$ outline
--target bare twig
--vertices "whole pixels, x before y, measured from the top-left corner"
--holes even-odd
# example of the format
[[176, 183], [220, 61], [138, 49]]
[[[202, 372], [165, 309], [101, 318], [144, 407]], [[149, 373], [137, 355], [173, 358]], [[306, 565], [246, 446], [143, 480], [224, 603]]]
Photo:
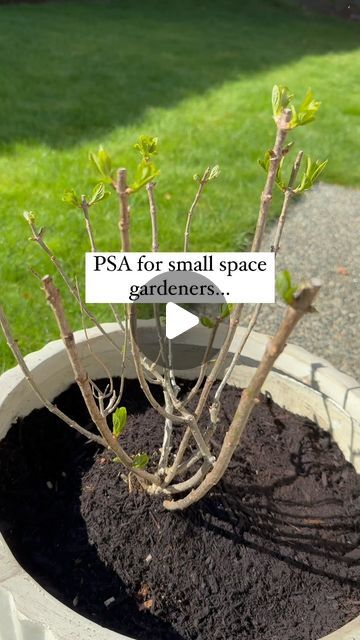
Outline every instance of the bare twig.
[[[256, 229], [254, 238], [251, 251], [260, 251], [271, 201], [276, 178], [277, 171], [281, 161], [283, 149], [288, 131], [288, 125], [292, 116], [291, 110], [285, 108], [277, 124], [277, 132], [274, 147], [270, 155], [270, 159], [269, 168], [265, 185], [261, 198]], [[243, 305], [236, 304], [230, 318], [228, 334], [218, 356], [215, 364], [207, 379], [201, 394], [195, 414], [198, 419], [202, 413], [208, 396], [219, 371], [224, 364], [241, 315]]]
[[158, 241], [158, 235], [157, 214], [157, 210], [155, 201], [154, 194], [155, 183], [150, 182], [146, 186], [148, 196], [150, 216], [151, 220], [152, 234], [152, 251], [157, 252], [159, 248]]
[[[115, 391], [112, 377], [109, 369], [105, 363], [94, 351], [91, 346], [91, 342], [88, 337], [88, 330], [86, 326], [84, 314], [81, 309], [82, 324], [89, 351], [94, 359], [96, 360], [103, 369], [109, 381], [109, 385], [106, 387], [110, 389], [102, 393], [95, 383], [92, 380], [91, 383], [99, 393], [97, 398], [103, 415], [106, 416], [113, 412], [120, 403], [123, 393], [125, 378], [125, 364], [127, 345], [127, 327], [125, 327], [122, 358], [120, 378], [120, 389], [117, 395]], [[110, 397], [108, 404], [105, 408], [102, 401]], [[76, 279], [76, 286], [79, 293], [78, 284]]]
[[2, 306], [0, 304], [0, 323], [8, 345], [12, 352], [18, 364], [30, 386], [36, 395], [48, 410], [59, 418], [69, 426], [77, 431], [88, 439], [93, 441], [102, 446], [107, 447], [104, 438], [90, 432], [86, 429], [82, 427], [74, 420], [70, 418], [49, 401], [38, 386], [13, 336], [6, 316]]
[[275, 235], [274, 241], [272, 246], [272, 250], [276, 255], [280, 248], [280, 242], [285, 222], [289, 204], [294, 194], [293, 188], [301, 163], [303, 155], [303, 151], [300, 151], [297, 156], [293, 165], [288, 185], [285, 191], [281, 213], [278, 222]]
[[[212, 420], [214, 427], [216, 423], [218, 413], [220, 406], [220, 396], [239, 359], [247, 341], [251, 334], [256, 324], [263, 305], [258, 302], [250, 318], [248, 325], [236, 351], [233, 356], [232, 361], [223, 378], [217, 390], [214, 398]], [[303, 154], [301, 150], [297, 155], [293, 166], [288, 185], [285, 191], [283, 201], [281, 213], [278, 222], [274, 242], [271, 249], [277, 254], [280, 248], [280, 243], [286, 219], [286, 217], [290, 201], [294, 194], [293, 187], [295, 181], [299, 170]], [[214, 429], [210, 429], [208, 436], [211, 439]]]
[[[114, 346], [117, 351], [122, 350], [114, 339], [109, 335], [98, 321], [96, 317], [89, 309], [79, 294], [75, 285], [71, 281], [60, 262], [53, 253], [50, 248], [44, 240], [43, 236], [44, 234], [42, 229], [38, 230], [35, 225], [34, 222], [28, 219], [28, 223], [30, 227], [32, 234], [31, 240], [37, 243], [49, 258], [66, 285], [68, 289], [79, 305], [80, 308], [94, 324], [105, 338]], [[121, 321], [118, 321], [121, 327]]]
[[94, 236], [90, 218], [89, 209], [89, 205], [86, 199], [86, 195], [82, 195], [81, 200], [81, 207], [84, 214], [85, 224], [91, 247], [91, 252], [97, 252]]
[[209, 394], [214, 383], [218, 375], [225, 363], [228, 356], [229, 350], [237, 328], [239, 323], [240, 318], [243, 307], [243, 304], [236, 304], [230, 316], [228, 331], [215, 363], [206, 380], [195, 411], [196, 418], [199, 419], [202, 414], [204, 408]]
[[194, 199], [190, 208], [188, 212], [186, 226], [184, 236], [184, 252], [187, 252], [189, 248], [189, 241], [191, 226], [192, 221], [195, 210], [201, 197], [203, 191], [208, 179], [210, 172], [210, 167], [207, 167], [201, 179], [200, 179], [198, 188]]
[[113, 450], [121, 463], [127, 468], [140, 478], [152, 484], [159, 484], [158, 477], [142, 469], [134, 469], [132, 466], [132, 460], [123, 449], [108, 427], [106, 417], [102, 415], [93, 396], [91, 385], [88, 376], [81, 363], [76, 346], [73, 334], [69, 326], [65, 316], [59, 290], [55, 286], [50, 276], [43, 277], [43, 284], [46, 298], [52, 310], [60, 331], [60, 335], [62, 339], [71, 365], [73, 370], [76, 383], [77, 383], [92, 420], [105, 441], [108, 447]]
[[[163, 438], [159, 461], [158, 466], [158, 472], [160, 476], [164, 476], [167, 467], [171, 450], [172, 442], [173, 423], [170, 418], [166, 418], [165, 421]], [[172, 413], [173, 407], [169, 393], [165, 387], [163, 390], [164, 394], [165, 408], [168, 413]]]
[[170, 494], [176, 494], [185, 492], [190, 490], [199, 485], [204, 479], [211, 468], [212, 465], [207, 461], [204, 461], [202, 465], [194, 475], [188, 479], [184, 481], [169, 485], [166, 488], [166, 492]]
[[[181, 402], [178, 401], [179, 408], [181, 411], [182, 415], [177, 415], [170, 413], [159, 404], [152, 394], [145, 378], [142, 366], [139, 349], [137, 345], [136, 334], [136, 318], [134, 305], [129, 305], [130, 309], [130, 332], [131, 344], [135, 367], [140, 385], [151, 406], [157, 410], [160, 415], [170, 420], [175, 424], [185, 424], [194, 438], [204, 458], [211, 461], [212, 457], [207, 445], [204, 440], [198, 426], [197, 421], [192, 415], [181, 407]], [[166, 387], [174, 405], [176, 406], [176, 399], [172, 391], [171, 387]]]
[[275, 336], [270, 339], [260, 363], [248, 386], [243, 392], [238, 406], [228, 431], [225, 436], [220, 453], [212, 469], [206, 476], [201, 485], [182, 499], [175, 501], [166, 500], [163, 505], [170, 510], [184, 509], [205, 496], [208, 492], [222, 477], [226, 470], [239, 443], [262, 386], [274, 364], [277, 358], [283, 350], [291, 333], [304, 314], [312, 310], [312, 305], [320, 287], [320, 282], [315, 279], [303, 286], [295, 298], [292, 306], [288, 307], [284, 318]]
[[211, 350], [213, 346], [214, 342], [220, 323], [220, 319], [217, 317], [214, 327], [212, 327], [210, 335], [208, 344], [205, 351], [198, 378], [194, 386], [193, 386], [185, 400], [182, 402], [183, 406], [187, 406], [196, 395], [198, 392], [204, 379], [208, 365], [208, 361]]
[[[145, 361], [142, 361], [139, 348], [137, 344], [136, 333], [136, 316], [135, 305], [132, 304], [128, 305], [129, 310], [130, 332], [130, 341], [135, 368], [140, 385], [146, 397], [153, 408], [157, 410], [160, 415], [173, 421], [174, 424], [186, 424], [186, 419], [182, 416], [168, 413], [157, 401], [151, 392], [144, 374], [143, 365], [146, 365]], [[149, 366], [150, 373], [156, 373], [150, 368]]]
[[131, 248], [130, 245], [130, 211], [128, 199], [127, 172], [125, 168], [120, 168], [118, 171], [118, 178], [116, 188], [119, 198], [120, 209], [119, 216], [119, 227], [121, 238], [122, 252], [129, 252]]
[[[233, 313], [231, 314], [228, 331], [213, 368], [207, 378], [201, 394], [194, 414], [195, 420], [199, 420], [201, 416], [209, 394], [218, 374], [225, 363], [239, 320], [243, 305], [239, 304], [234, 307]], [[166, 477], [166, 485], [170, 484], [176, 475], [178, 468], [182, 462], [191, 438], [191, 431], [188, 426], [181, 441], [173, 463]]]
[[[89, 210], [90, 208], [85, 195], [82, 195], [81, 200], [81, 207], [83, 211], [84, 215], [85, 223], [88, 236], [92, 253], [97, 251], [95, 239], [92, 227]], [[109, 305], [112, 312], [115, 320], [120, 327], [122, 331], [126, 331], [125, 330], [123, 323], [119, 314], [114, 304], [110, 303]], [[82, 312], [84, 310], [81, 308]]]
[[256, 229], [251, 250], [254, 251], [260, 251], [264, 233], [272, 196], [273, 188], [275, 183], [277, 171], [282, 157], [282, 152], [288, 131], [288, 126], [292, 116], [291, 109], [284, 109], [280, 118], [277, 124], [277, 133], [273, 150], [270, 153], [270, 160], [266, 183], [263, 191], [261, 195], [260, 205]]

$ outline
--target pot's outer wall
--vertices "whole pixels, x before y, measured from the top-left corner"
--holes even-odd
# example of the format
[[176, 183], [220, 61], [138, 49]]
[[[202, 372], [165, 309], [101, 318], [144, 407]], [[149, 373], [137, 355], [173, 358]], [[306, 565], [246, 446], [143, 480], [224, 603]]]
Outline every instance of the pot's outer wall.
[[[360, 473], [360, 385], [352, 378], [336, 370], [325, 360], [316, 357], [299, 347], [288, 345], [262, 389], [268, 391], [276, 402], [293, 412], [309, 417], [331, 433], [346, 457]], [[67, 608], [46, 592], [21, 568], [12, 555], [4, 540], [0, 534], [0, 640], [93, 640], [132, 640], [120, 634], [104, 629]], [[38, 384], [51, 400], [66, 389], [73, 381], [73, 376], [62, 341], [53, 341], [39, 351], [26, 357], [26, 362]], [[16, 418], [27, 415], [34, 409], [42, 406], [17, 367], [4, 373], [0, 378], [0, 439], [4, 437]], [[241, 361], [241, 366], [236, 367], [230, 381], [234, 386], [245, 387], [265, 348], [267, 336], [254, 332], [246, 344]], [[98, 329], [88, 331], [92, 352], [104, 359], [113, 376], [120, 374], [121, 354]], [[94, 378], [103, 376], [103, 370], [90, 351], [83, 330], [75, 333], [76, 341], [85, 366], [90, 376]], [[360, 616], [347, 625], [319, 640], [360, 640]], [[191, 350], [192, 343], [207, 344], [208, 330], [200, 326], [191, 331], [191, 338], [184, 333], [184, 361]], [[121, 346], [123, 337], [116, 323], [102, 325], [106, 332]], [[141, 321], [138, 330], [142, 332], [142, 341], [152, 341], [151, 321]], [[129, 353], [126, 364], [126, 377], [133, 378], [137, 375]], [[234, 351], [243, 334], [243, 330], [239, 327], [230, 350]], [[182, 377], [194, 378], [197, 370], [180, 371]], [[220, 345], [223, 337], [218, 335]]]

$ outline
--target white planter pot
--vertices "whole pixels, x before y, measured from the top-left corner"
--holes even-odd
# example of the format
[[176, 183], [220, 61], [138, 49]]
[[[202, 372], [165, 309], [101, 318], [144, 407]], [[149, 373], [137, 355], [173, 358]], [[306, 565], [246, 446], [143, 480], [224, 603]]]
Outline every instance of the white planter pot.
[[[264, 389], [270, 392], [275, 402], [298, 414], [308, 417], [331, 432], [347, 459], [360, 471], [360, 386], [350, 377], [336, 370], [326, 361], [311, 355], [303, 349], [289, 344], [265, 383]], [[124, 636], [102, 628], [64, 606], [37, 584], [18, 564], [0, 534], [0, 640], [109, 640], [130, 640]], [[27, 356], [26, 361], [36, 380], [48, 397], [52, 399], [67, 388], [73, 380], [72, 373], [62, 341], [53, 341], [38, 351]], [[0, 376], [0, 439], [4, 437], [11, 425], [18, 417], [26, 415], [42, 405], [32, 391], [20, 370], [16, 367]], [[264, 349], [267, 337], [254, 332], [243, 353], [242, 365], [236, 368], [230, 382], [236, 386], [245, 386]], [[113, 376], [119, 373], [120, 359], [119, 354], [99, 331], [95, 329], [89, 331], [92, 351], [104, 358]], [[89, 350], [83, 332], [79, 331], [75, 335], [82, 358], [90, 376], [94, 378], [103, 376], [103, 371]], [[347, 625], [319, 640], [360, 640], [360, 616]], [[206, 328], [198, 327], [191, 332], [193, 343], [195, 330], [197, 344], [206, 344], [208, 334]], [[120, 344], [123, 339], [116, 324], [108, 324], [103, 326]], [[142, 322], [139, 327], [144, 339], [152, 340], [148, 322]], [[126, 376], [133, 379], [136, 375], [130, 356], [126, 364]], [[238, 329], [232, 347], [232, 351], [242, 335], [242, 329]], [[191, 352], [191, 342], [184, 345], [184, 362], [187, 352]], [[188, 373], [181, 371], [182, 377], [194, 377], [194, 370]]]

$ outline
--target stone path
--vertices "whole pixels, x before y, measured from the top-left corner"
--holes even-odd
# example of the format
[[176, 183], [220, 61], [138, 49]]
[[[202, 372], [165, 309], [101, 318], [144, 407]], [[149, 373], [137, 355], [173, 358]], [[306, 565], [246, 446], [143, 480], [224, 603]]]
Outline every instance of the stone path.
[[[305, 318], [293, 334], [291, 341], [329, 360], [333, 365], [360, 380], [360, 190], [351, 189], [329, 184], [319, 184], [310, 192], [294, 203], [289, 211], [280, 251], [277, 260], [277, 269], [289, 268], [295, 283], [305, 277], [317, 276], [321, 278], [323, 285], [316, 306], [319, 314], [310, 314]], [[258, 331], [272, 333], [276, 327], [283, 310], [279, 303], [264, 307], [257, 326]], [[273, 231], [267, 234], [264, 249], [271, 246]]]

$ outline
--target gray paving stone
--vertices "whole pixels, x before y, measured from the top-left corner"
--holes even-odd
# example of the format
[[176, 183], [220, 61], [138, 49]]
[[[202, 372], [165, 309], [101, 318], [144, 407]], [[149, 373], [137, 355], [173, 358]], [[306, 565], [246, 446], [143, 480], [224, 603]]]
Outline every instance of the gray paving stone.
[[[289, 212], [277, 261], [277, 270], [288, 268], [296, 282], [306, 277], [317, 276], [321, 278], [323, 285], [316, 306], [319, 313], [307, 315], [294, 333], [291, 341], [327, 359], [336, 367], [360, 380], [360, 190], [351, 189], [329, 184], [319, 184], [311, 191], [293, 203]], [[273, 333], [284, 310], [279, 302], [275, 304], [264, 307], [257, 326], [258, 331]], [[273, 226], [267, 233], [264, 245], [264, 250], [271, 247], [274, 230]], [[244, 319], [249, 315], [248, 307]]]

